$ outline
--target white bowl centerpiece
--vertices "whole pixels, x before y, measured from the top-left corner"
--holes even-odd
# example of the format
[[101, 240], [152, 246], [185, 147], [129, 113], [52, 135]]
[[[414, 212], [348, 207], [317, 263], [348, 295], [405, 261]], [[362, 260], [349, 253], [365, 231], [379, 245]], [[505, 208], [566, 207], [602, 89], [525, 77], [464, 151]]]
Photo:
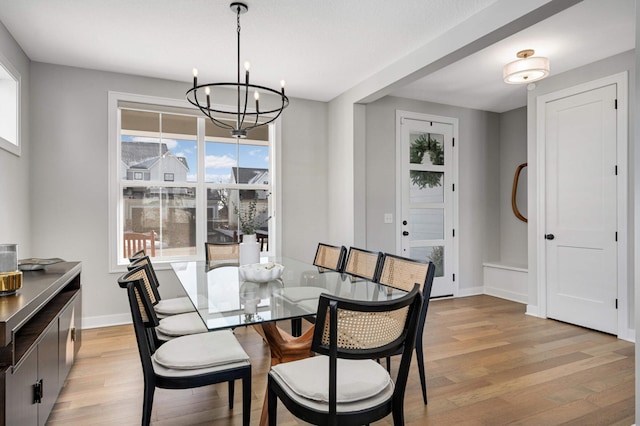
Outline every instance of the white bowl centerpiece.
[[244, 281], [248, 281], [260, 283], [275, 280], [281, 277], [285, 266], [271, 262], [267, 263], [259, 263], [243, 265], [239, 267], [240, 278]]

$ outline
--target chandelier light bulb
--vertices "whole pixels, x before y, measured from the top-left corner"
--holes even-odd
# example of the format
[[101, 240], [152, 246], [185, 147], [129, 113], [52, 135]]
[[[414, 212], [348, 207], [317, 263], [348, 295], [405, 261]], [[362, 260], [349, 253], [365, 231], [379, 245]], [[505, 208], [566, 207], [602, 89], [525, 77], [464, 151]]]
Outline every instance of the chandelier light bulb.
[[193, 76], [196, 77], [198, 76], [198, 70], [197, 68], [193, 68]]
[[245, 61], [244, 63], [244, 67], [246, 71], [249, 71], [250, 67], [250, 63], [249, 61]]
[[210, 94], [210, 87], [206, 87], [205, 89], [205, 93], [208, 97]]
[[256, 101], [259, 100], [259, 92], [257, 91], [254, 92], [254, 97]]

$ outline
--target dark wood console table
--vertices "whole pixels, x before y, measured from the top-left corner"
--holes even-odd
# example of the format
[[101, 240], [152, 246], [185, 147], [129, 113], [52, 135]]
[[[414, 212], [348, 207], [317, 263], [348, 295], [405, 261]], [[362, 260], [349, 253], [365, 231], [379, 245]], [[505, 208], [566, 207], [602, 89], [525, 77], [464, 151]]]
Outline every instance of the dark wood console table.
[[63, 262], [50, 265], [39, 271], [24, 271], [22, 287], [16, 294], [0, 297], [0, 425], [44, 425], [75, 359], [81, 343], [81, 284], [80, 280], [81, 262]]

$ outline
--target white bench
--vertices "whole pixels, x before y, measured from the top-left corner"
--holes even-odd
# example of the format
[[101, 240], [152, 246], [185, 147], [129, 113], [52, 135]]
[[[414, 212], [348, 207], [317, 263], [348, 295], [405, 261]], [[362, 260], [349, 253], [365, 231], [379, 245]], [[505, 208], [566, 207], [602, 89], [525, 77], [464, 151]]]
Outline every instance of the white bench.
[[526, 265], [517, 265], [505, 262], [497, 261], [483, 263], [484, 289], [485, 294], [526, 304], [528, 303], [528, 269]]

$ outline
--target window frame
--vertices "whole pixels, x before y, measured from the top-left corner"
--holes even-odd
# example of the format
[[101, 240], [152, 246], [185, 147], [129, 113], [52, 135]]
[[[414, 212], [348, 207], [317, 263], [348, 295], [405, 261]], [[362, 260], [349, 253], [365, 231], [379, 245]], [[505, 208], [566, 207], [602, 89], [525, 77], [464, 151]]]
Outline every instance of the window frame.
[[[196, 256], [163, 257], [155, 259], [154, 265], [162, 269], [169, 269], [168, 263], [174, 261], [188, 261], [205, 259], [204, 244], [206, 240], [207, 218], [207, 189], [231, 189], [262, 190], [267, 189], [270, 194], [268, 213], [271, 218], [269, 225], [270, 240], [267, 255], [278, 256], [280, 252], [281, 220], [275, 213], [280, 211], [281, 204], [279, 195], [281, 174], [277, 167], [280, 162], [280, 118], [269, 125], [269, 140], [266, 144], [269, 148], [269, 185], [218, 183], [205, 182], [205, 165], [204, 161], [206, 141], [223, 139], [235, 142], [233, 138], [206, 137], [204, 133], [206, 118], [185, 100], [181, 100], [109, 91], [108, 96], [108, 132], [109, 146], [108, 165], [109, 216], [108, 220], [109, 260], [109, 272], [122, 272], [129, 261], [120, 257], [122, 243], [124, 203], [122, 193], [123, 186], [193, 187], [196, 192]], [[176, 114], [171, 108], [178, 108], [188, 111], [187, 115], [191, 115], [197, 118], [197, 132], [198, 162], [196, 182], [182, 182], [131, 180], [121, 180], [119, 171], [121, 160], [121, 129], [120, 108], [129, 108], [122, 103], [149, 104], [149, 110], [157, 113]], [[246, 138], [247, 143], [257, 142]], [[168, 137], [175, 136], [168, 133]]]
[[[3, 80], [15, 84], [15, 91], [10, 88], [6, 91], [4, 90], [0, 91], [0, 102], [9, 104], [8, 111], [15, 113], [15, 121], [11, 127], [13, 139], [8, 139], [2, 134], [0, 134], [0, 148], [5, 150], [17, 156], [21, 156], [21, 75], [12, 65], [7, 58], [0, 53], [0, 85]], [[7, 78], [2, 78], [5, 74]]]

